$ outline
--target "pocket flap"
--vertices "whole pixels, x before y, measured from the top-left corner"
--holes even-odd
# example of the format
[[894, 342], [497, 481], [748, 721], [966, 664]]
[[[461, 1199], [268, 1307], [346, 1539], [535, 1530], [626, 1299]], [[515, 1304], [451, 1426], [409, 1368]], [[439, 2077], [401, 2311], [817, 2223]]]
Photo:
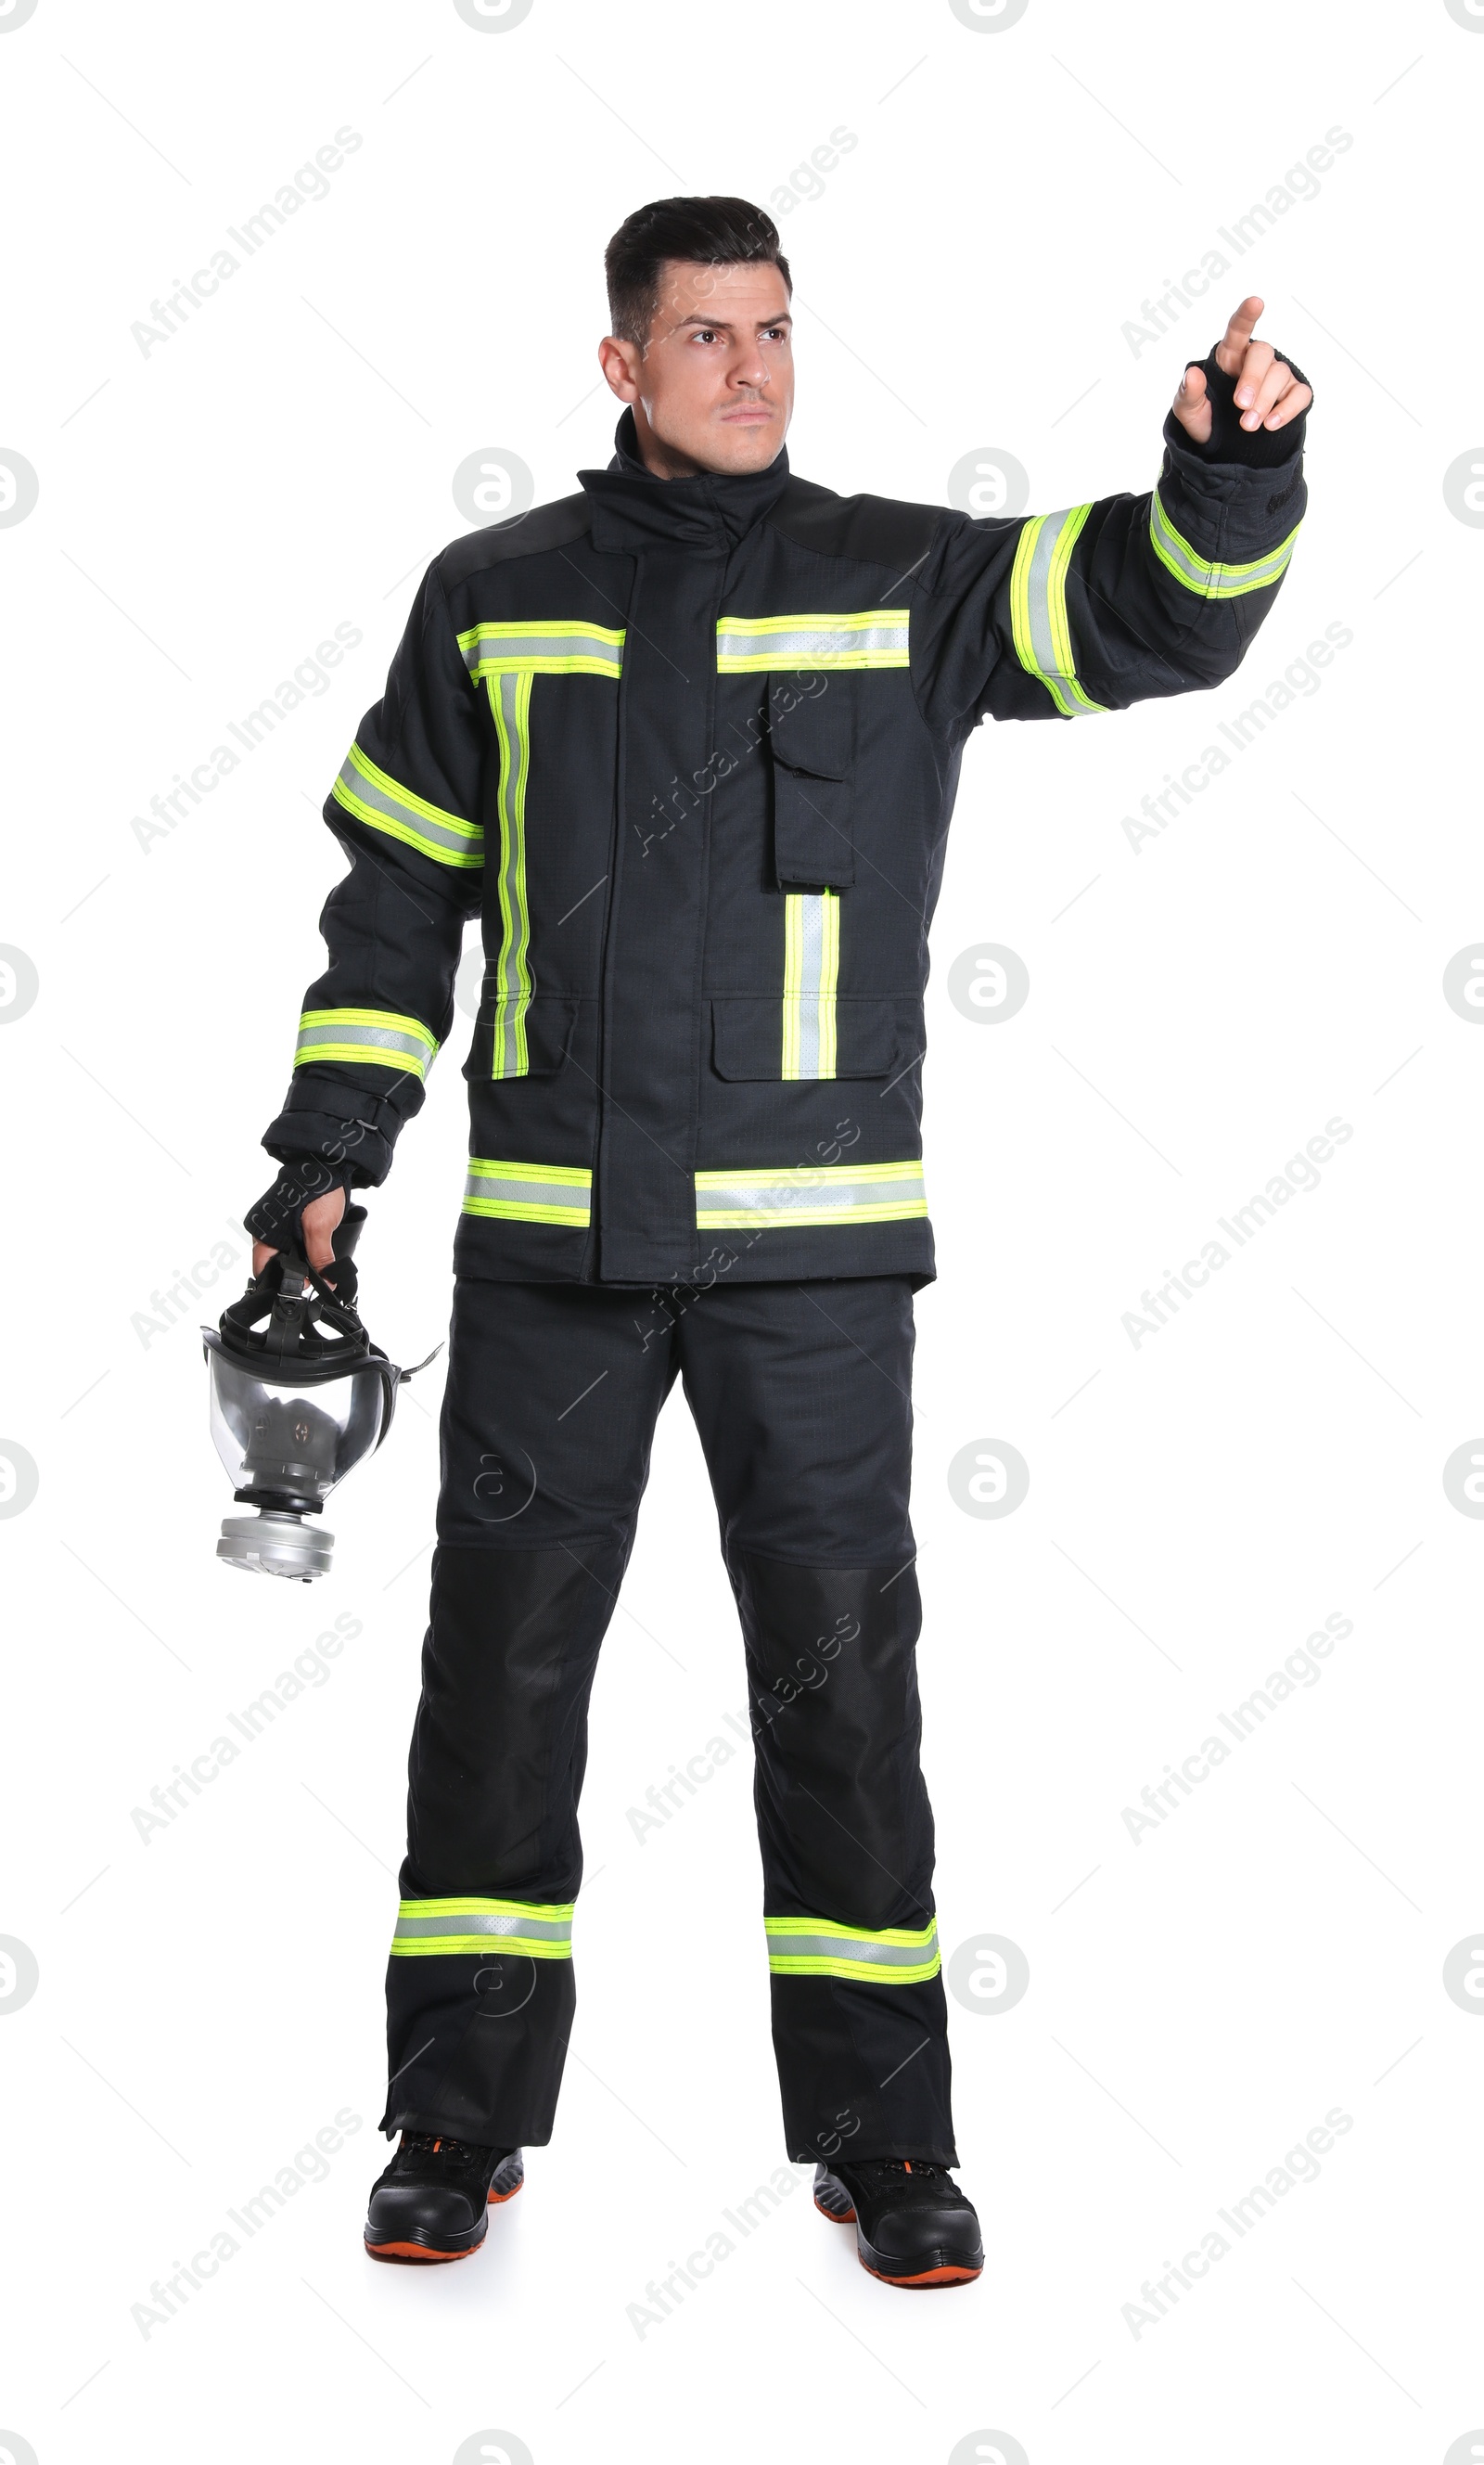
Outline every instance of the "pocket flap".
[[819, 674], [804, 677], [784, 672], [770, 678], [768, 701], [769, 728], [775, 759], [792, 768], [824, 778], [842, 779], [848, 776], [853, 763], [854, 709], [851, 678]]
[[[717, 996], [712, 999], [712, 1058], [717, 1076], [730, 1081], [782, 1080], [784, 1041], [783, 999], [779, 996]], [[919, 1050], [914, 1038], [918, 1014], [916, 1003], [847, 997], [836, 1000], [836, 1077], [888, 1078]]]
[[[528, 1001], [523, 1017], [525, 1068], [503, 1075], [541, 1077], [555, 1076], [564, 1066], [568, 1056], [580, 1005], [576, 998], [539, 994]], [[462, 1074], [466, 1079], [479, 1081], [492, 1078], [496, 1000], [493, 985], [487, 975], [470, 1054]], [[506, 1052], [513, 1052], [514, 1017], [506, 1021]]]

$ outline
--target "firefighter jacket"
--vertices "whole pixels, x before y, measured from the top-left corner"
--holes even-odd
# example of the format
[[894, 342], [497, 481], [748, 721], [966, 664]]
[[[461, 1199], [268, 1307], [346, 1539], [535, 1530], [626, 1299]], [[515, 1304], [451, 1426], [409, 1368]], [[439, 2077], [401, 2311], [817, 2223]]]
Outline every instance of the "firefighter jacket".
[[581, 492], [455, 542], [432, 563], [380, 700], [365, 717], [323, 810], [350, 862], [321, 919], [330, 965], [306, 994], [291, 1092], [263, 1142], [276, 1157], [350, 1160], [357, 1182], [379, 1183], [451, 1026], [465, 922], [479, 915], [486, 964], [468, 1059], [471, 1149], [454, 1264], [482, 1278], [654, 1284], [903, 1274], [924, 1282], [934, 1272], [919, 1131], [928, 938], [964, 742], [982, 719], [1093, 719], [1141, 700], [1217, 685], [1236, 669], [1286, 570], [1305, 503], [1300, 449], [1274, 468], [1204, 460], [1171, 417], [1157, 486], [1033, 517], [992, 519], [867, 496], [844, 498], [790, 475], [785, 454], [763, 473], [661, 481], [643, 469], [628, 412], [609, 468], [580, 473]]

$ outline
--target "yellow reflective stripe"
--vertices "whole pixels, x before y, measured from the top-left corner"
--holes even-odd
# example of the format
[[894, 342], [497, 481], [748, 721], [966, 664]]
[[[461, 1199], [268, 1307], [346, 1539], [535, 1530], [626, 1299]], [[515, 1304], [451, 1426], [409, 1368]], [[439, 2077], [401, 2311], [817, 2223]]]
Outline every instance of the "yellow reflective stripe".
[[357, 743], [353, 744], [330, 791], [335, 800], [363, 823], [413, 848], [439, 862], [461, 869], [476, 868], [483, 863], [483, 831], [415, 794], [375, 765]]
[[1074, 547], [1093, 507], [1086, 504], [1027, 521], [1020, 534], [1010, 578], [1010, 607], [1013, 646], [1022, 667], [1047, 688], [1059, 713], [1071, 717], [1100, 712], [1105, 708], [1089, 697], [1077, 678], [1067, 602], [1067, 577]]
[[1150, 543], [1157, 559], [1181, 585], [1195, 595], [1209, 600], [1223, 600], [1274, 586], [1288, 567], [1301, 524], [1296, 525], [1284, 541], [1261, 558], [1244, 563], [1212, 562], [1202, 559], [1170, 521], [1157, 487], [1151, 498]]
[[487, 688], [497, 729], [500, 755], [498, 795], [500, 845], [498, 889], [502, 933], [495, 968], [496, 1001], [491, 1073], [495, 1079], [528, 1075], [526, 1017], [533, 988], [528, 965], [529, 919], [525, 892], [525, 798], [530, 750], [529, 711], [533, 677], [530, 671], [492, 673]]
[[722, 617], [717, 621], [718, 673], [906, 667], [909, 663], [909, 609], [875, 610], [850, 612], [807, 612], [758, 618]]
[[303, 1012], [300, 1019], [294, 1068], [319, 1061], [366, 1063], [424, 1078], [439, 1049], [437, 1041], [419, 1020], [407, 1015], [355, 1008]]
[[[771, 1185], [781, 1188], [813, 1188], [824, 1183], [861, 1185], [921, 1178], [920, 1159], [889, 1162], [779, 1168], [762, 1167], [742, 1173], [741, 1177], [755, 1179], [766, 1178]], [[741, 1176], [737, 1168], [709, 1168], [697, 1171], [695, 1178], [698, 1188], [733, 1182]]]
[[416, 1899], [399, 1899], [399, 1919], [425, 1916], [488, 1915], [516, 1917], [552, 1922], [570, 1921], [575, 1914], [575, 1901], [564, 1903], [545, 1903], [486, 1896], [458, 1895]]
[[935, 1919], [922, 1929], [891, 1928], [878, 1930], [853, 1928], [815, 1918], [764, 1918], [770, 1970], [773, 1974], [831, 1976], [888, 1986], [922, 1982], [938, 1974], [941, 1961]]
[[455, 1956], [476, 1954], [493, 1961], [505, 1954], [546, 1960], [571, 1960], [571, 1943], [556, 1943], [542, 1939], [514, 1936], [496, 1940], [481, 1934], [454, 1933], [437, 1937], [423, 1938], [410, 1942], [394, 1939], [389, 1950], [394, 1957]]
[[855, 1982], [895, 1985], [927, 1982], [939, 1973], [941, 1959], [936, 1953], [930, 1960], [906, 1967], [894, 1966], [884, 1971], [876, 1965], [844, 1957], [795, 1957], [772, 1954], [769, 1958], [769, 1969], [772, 1974], [826, 1976]]
[[457, 640], [474, 679], [486, 679], [501, 674], [588, 674], [616, 680], [621, 672], [625, 632], [576, 620], [483, 621], [460, 633]]
[[591, 1174], [589, 1169], [470, 1157], [462, 1211], [476, 1215], [586, 1229], [590, 1223]]
[[845, 1226], [926, 1217], [927, 1208], [920, 1160], [882, 1164], [811, 1167], [707, 1169], [696, 1173], [698, 1229]]
[[784, 1079], [830, 1079], [836, 1076], [836, 994], [839, 962], [839, 894], [827, 891], [816, 894], [789, 894], [785, 899], [785, 970], [782, 1027], [782, 1076]]

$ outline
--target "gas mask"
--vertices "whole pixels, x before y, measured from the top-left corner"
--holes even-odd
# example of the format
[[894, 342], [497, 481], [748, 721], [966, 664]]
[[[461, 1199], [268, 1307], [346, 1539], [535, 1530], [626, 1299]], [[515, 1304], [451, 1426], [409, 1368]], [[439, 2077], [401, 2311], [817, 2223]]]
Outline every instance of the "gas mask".
[[[216, 1555], [229, 1566], [306, 1582], [330, 1570], [334, 1535], [313, 1520], [344, 1476], [381, 1445], [391, 1423], [398, 1386], [415, 1372], [397, 1368], [372, 1341], [357, 1314], [355, 1269], [350, 1257], [360, 1220], [347, 1222], [337, 1241], [333, 1286], [292, 1249], [276, 1253], [221, 1318], [218, 1330], [201, 1329], [209, 1366], [211, 1436], [234, 1488], [234, 1501], [256, 1512], [224, 1519]], [[364, 1210], [347, 1210], [347, 1215], [364, 1221]]]

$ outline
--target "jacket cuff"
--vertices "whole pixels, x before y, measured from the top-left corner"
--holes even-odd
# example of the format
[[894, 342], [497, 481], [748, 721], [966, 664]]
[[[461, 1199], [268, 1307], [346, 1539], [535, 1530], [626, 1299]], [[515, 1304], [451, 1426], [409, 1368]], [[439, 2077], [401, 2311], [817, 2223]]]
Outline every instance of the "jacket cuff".
[[1206, 459], [1171, 413], [1165, 420], [1160, 493], [1166, 514], [1202, 555], [1236, 561], [1255, 556], [1283, 541], [1302, 519], [1307, 503], [1301, 443], [1293, 447], [1279, 465], [1265, 468]]
[[278, 1163], [314, 1156], [333, 1165], [349, 1165], [352, 1188], [381, 1186], [390, 1168], [396, 1140], [404, 1118], [387, 1099], [310, 1071], [299, 1071], [290, 1086], [283, 1109], [264, 1133], [261, 1144]]

